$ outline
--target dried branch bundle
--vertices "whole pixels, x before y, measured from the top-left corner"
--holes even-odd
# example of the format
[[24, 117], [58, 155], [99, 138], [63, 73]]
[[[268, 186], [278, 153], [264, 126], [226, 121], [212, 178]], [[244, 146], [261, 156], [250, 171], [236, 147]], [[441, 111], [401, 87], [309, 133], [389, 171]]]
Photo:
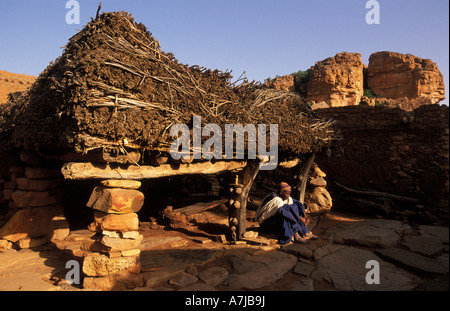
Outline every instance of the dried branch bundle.
[[[335, 137], [332, 121], [319, 119], [300, 97], [293, 93], [265, 89], [259, 83], [249, 82], [241, 76], [236, 82], [231, 83], [231, 73], [180, 64], [171, 53], [163, 52], [159, 43], [143, 25], [135, 23], [130, 14], [124, 12], [102, 14], [69, 40], [62, 55], [43, 71], [33, 86], [18, 99], [7, 104], [0, 114], [0, 131], [3, 149], [35, 149], [41, 152], [74, 151], [81, 153], [100, 148], [113, 148], [167, 151], [174, 138], [170, 136], [170, 127], [178, 123], [191, 124], [193, 114], [201, 117], [204, 124], [213, 123], [223, 127], [227, 124], [279, 124], [279, 151], [289, 154], [311, 153], [318, 150]], [[236, 85], [242, 79], [243, 83]], [[126, 140], [126, 146], [121, 143]]]

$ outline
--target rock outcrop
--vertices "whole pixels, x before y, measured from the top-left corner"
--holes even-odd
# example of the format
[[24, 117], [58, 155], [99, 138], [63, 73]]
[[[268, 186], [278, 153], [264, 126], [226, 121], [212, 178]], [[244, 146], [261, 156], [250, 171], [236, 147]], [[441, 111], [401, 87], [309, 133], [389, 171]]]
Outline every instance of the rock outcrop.
[[306, 101], [320, 102], [324, 101], [331, 107], [339, 107], [359, 104], [361, 98], [364, 92], [364, 76], [363, 78], [364, 65], [361, 59], [361, 54], [357, 53], [349, 53], [343, 52], [332, 57], [316, 63], [310, 70], [309, 82], [308, 83]]
[[[266, 82], [265, 86], [277, 90], [296, 91], [305, 96], [307, 102], [314, 102], [313, 110], [331, 107], [339, 107], [365, 104], [370, 106], [381, 105], [391, 108], [399, 108], [410, 111], [424, 105], [436, 104], [445, 99], [445, 88], [442, 74], [436, 64], [428, 59], [423, 59], [413, 55], [387, 51], [371, 54], [368, 67], [361, 61], [361, 54], [344, 52], [316, 63], [309, 71], [307, 82], [300, 84], [293, 75], [281, 76]], [[374, 98], [364, 97], [365, 89], [369, 89], [376, 97]]]
[[283, 76], [280, 76], [273, 79], [268, 79], [270, 80], [266, 81], [264, 85], [267, 87], [272, 88], [276, 90], [289, 91], [294, 92], [295, 90], [295, 80], [293, 76], [291, 75], [287, 75]]
[[368, 86], [377, 97], [392, 99], [406, 98], [413, 99], [423, 97], [429, 98], [432, 105], [445, 99], [445, 88], [443, 80], [443, 76], [434, 62], [428, 59], [422, 59], [413, 55], [385, 51], [372, 54], [369, 59], [368, 74]]

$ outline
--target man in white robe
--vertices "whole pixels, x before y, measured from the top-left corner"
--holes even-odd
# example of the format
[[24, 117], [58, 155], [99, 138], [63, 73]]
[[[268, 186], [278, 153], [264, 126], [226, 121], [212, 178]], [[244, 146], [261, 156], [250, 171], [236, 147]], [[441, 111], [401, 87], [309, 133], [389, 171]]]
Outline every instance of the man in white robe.
[[260, 225], [262, 230], [270, 232], [277, 233], [279, 239], [279, 243], [283, 245], [289, 243], [294, 239], [295, 242], [305, 244], [309, 243], [308, 239], [315, 239], [318, 237], [311, 233], [307, 227], [309, 220], [305, 211], [305, 206], [297, 200], [291, 197], [291, 188], [287, 183], [283, 182], [280, 185], [279, 191], [269, 194], [263, 201], [256, 212], [256, 220]]

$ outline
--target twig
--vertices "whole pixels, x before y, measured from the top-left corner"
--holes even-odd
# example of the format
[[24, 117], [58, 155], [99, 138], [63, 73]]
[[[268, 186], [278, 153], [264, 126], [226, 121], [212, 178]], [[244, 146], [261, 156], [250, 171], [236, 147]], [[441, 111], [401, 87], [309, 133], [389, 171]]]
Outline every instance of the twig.
[[96, 14], [96, 18], [94, 19], [98, 19], [99, 15], [102, 5], [102, 4], [100, 1]]

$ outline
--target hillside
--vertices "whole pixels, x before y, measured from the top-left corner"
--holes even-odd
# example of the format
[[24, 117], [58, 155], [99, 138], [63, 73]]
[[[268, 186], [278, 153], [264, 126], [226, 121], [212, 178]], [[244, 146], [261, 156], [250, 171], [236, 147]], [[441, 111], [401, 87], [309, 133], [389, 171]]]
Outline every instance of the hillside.
[[34, 83], [36, 79], [36, 77], [28, 75], [11, 73], [6, 71], [0, 70], [0, 104], [6, 103], [8, 99], [8, 94], [13, 92], [17, 92], [24, 91]]

